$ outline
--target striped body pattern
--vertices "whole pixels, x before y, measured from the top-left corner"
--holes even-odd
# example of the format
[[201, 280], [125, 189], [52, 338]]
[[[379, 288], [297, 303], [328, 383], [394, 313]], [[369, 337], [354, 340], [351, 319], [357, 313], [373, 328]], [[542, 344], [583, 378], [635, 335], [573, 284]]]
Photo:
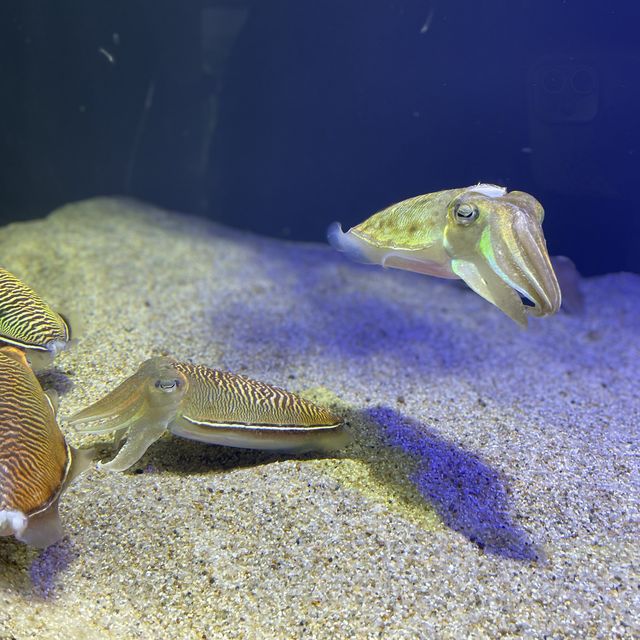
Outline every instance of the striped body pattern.
[[260, 426], [303, 427], [333, 426], [342, 422], [327, 410], [297, 395], [280, 388], [233, 373], [212, 369], [202, 365], [174, 362], [173, 366], [188, 378], [188, 389], [180, 407], [180, 412], [186, 419], [199, 424], [231, 424]]
[[0, 267], [0, 341], [28, 349], [44, 350], [56, 352], [63, 347], [70, 340], [70, 330], [66, 321], [46, 304], [32, 289], [6, 270]]
[[27, 516], [43, 511], [54, 502], [60, 493], [70, 465], [70, 454], [63, 435], [57, 424], [52, 406], [28, 364], [22, 351], [13, 347], [0, 348], [0, 511], [18, 511]]
[[342, 447], [350, 441], [350, 437], [343, 427], [343, 421], [327, 410], [286, 390], [239, 375], [189, 363], [177, 362], [165, 356], [145, 360], [136, 372], [103, 398], [70, 418], [69, 423], [81, 431], [93, 433], [114, 432], [118, 435], [126, 432], [127, 440], [114, 459], [100, 466], [105, 469], [118, 471], [126, 469], [140, 459], [150, 445], [168, 431], [178, 436], [211, 444], [247, 448], [296, 452], [317, 450], [328, 451]]

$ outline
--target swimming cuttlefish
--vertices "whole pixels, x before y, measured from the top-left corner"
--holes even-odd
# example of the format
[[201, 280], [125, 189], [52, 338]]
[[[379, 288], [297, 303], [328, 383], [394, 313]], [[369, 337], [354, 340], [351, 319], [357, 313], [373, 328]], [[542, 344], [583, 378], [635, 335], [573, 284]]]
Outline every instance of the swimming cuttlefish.
[[50, 365], [55, 355], [66, 348], [71, 339], [71, 331], [69, 323], [45, 302], [29, 287], [8, 271], [0, 267], [0, 342], [14, 345], [26, 350], [28, 359], [34, 368], [42, 368]]
[[93, 460], [93, 450], [77, 450], [67, 444], [56, 422], [54, 398], [43, 391], [22, 350], [10, 346], [0, 348], [0, 537], [13, 535], [19, 540], [38, 547], [47, 547], [64, 536], [58, 513], [58, 502], [65, 489]]
[[[561, 292], [547, 252], [542, 226], [544, 211], [540, 203], [531, 195], [518, 191], [507, 192], [505, 188], [486, 184], [421, 195], [398, 203], [380, 211], [344, 234], [339, 223], [332, 224], [327, 232], [330, 245], [357, 261], [408, 270], [444, 278], [460, 278], [474, 291], [500, 309], [517, 323], [527, 326], [527, 313], [540, 317], [557, 313], [561, 303]], [[527, 299], [532, 306], [523, 304], [521, 296]]]
[[140, 459], [150, 445], [168, 431], [176, 435], [206, 443], [238, 447], [295, 452], [315, 450], [327, 451], [346, 445], [350, 439], [341, 419], [319, 406], [283, 389], [228, 372], [211, 369], [205, 366], [179, 362], [166, 357], [156, 357], [145, 361], [134, 374], [97, 402], [71, 417], [69, 423], [85, 433], [115, 432], [116, 441], [127, 435], [126, 441], [113, 460], [100, 466], [108, 470], [123, 471]]

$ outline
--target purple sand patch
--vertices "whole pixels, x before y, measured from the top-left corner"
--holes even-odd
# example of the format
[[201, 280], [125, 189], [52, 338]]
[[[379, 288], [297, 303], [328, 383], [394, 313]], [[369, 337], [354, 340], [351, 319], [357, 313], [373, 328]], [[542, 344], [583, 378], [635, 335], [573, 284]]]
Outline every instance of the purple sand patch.
[[45, 599], [50, 598], [55, 595], [55, 591], [59, 574], [66, 570], [70, 565], [78, 556], [73, 543], [66, 537], [57, 543], [46, 548], [34, 559], [29, 568], [29, 575], [31, 579], [35, 594]]
[[482, 462], [478, 457], [445, 440], [435, 432], [387, 407], [377, 407], [364, 412], [365, 417], [377, 424], [387, 445], [398, 448], [419, 464], [410, 479], [427, 502], [432, 505], [447, 526], [463, 535], [486, 552], [522, 561], [544, 561], [544, 553], [515, 522], [508, 504], [508, 489], [496, 471]]
[[[301, 362], [308, 354], [319, 353], [347, 361], [355, 369], [361, 361], [365, 373], [367, 360], [380, 354], [393, 358], [393, 366], [409, 371], [416, 377], [454, 373], [471, 384], [484, 396], [495, 394], [494, 380], [503, 370], [510, 370], [510, 384], [500, 386], [500, 400], [504, 403], [540, 404], [538, 397], [526, 402], [530, 389], [528, 378], [533, 367], [541, 371], [577, 370], [591, 382], [599, 375], [604, 383], [614, 377], [619, 364], [619, 350], [603, 349], [603, 344], [634, 339], [639, 327], [638, 300], [628, 298], [618, 287], [610, 291], [612, 309], [618, 308], [615, 334], [600, 314], [591, 316], [587, 296], [585, 314], [577, 318], [562, 314], [541, 320], [531, 319], [529, 330], [523, 330], [476, 294], [447, 286], [445, 281], [400, 272], [384, 273], [371, 267], [350, 264], [349, 277], [337, 278], [335, 262], [313, 260], [300, 249], [291, 249], [275, 256], [268, 252], [269, 277], [276, 281], [286, 279], [286, 290], [297, 301], [284, 312], [270, 290], [257, 293], [248, 300], [223, 300], [208, 306], [212, 334], [225, 335], [225, 347], [239, 359], [249, 359], [256, 345], [264, 350], [262, 356], [285, 362]], [[361, 279], [366, 269], [372, 272], [365, 276], [380, 284], [379, 292], [361, 290]], [[424, 299], [424, 308], [415, 306], [416, 288]], [[301, 268], [298, 261], [309, 262]], [[467, 314], [460, 316], [460, 306]]]

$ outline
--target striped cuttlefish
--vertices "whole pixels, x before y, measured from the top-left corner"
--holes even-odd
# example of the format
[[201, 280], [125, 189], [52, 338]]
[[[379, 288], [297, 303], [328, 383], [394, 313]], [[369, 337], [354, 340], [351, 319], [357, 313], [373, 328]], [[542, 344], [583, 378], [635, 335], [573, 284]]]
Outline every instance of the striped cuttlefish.
[[29, 362], [36, 368], [43, 368], [50, 365], [55, 355], [66, 348], [71, 340], [71, 332], [70, 325], [64, 317], [55, 311], [32, 289], [7, 270], [0, 266], [0, 342], [19, 347], [26, 351]]
[[[444, 278], [462, 279], [469, 287], [521, 325], [526, 327], [528, 314], [541, 317], [556, 313], [561, 306], [561, 290], [548, 254], [542, 228], [544, 209], [532, 195], [518, 191], [507, 192], [505, 188], [488, 184], [479, 184], [474, 186], [429, 193], [400, 202], [380, 211], [345, 233], [339, 223], [332, 224], [328, 231], [328, 240], [332, 246], [357, 261], [402, 269]], [[521, 297], [530, 303], [524, 304]]]
[[139, 460], [148, 448], [167, 431], [175, 435], [211, 444], [288, 452], [327, 451], [342, 447], [351, 440], [342, 420], [320, 406], [286, 390], [236, 374], [189, 363], [177, 362], [167, 357], [156, 357], [145, 361], [134, 374], [97, 402], [72, 416], [68, 422], [80, 431], [91, 433], [114, 432], [116, 442], [126, 436], [126, 441], [111, 462], [99, 465], [106, 470], [123, 471]]
[[63, 533], [58, 512], [58, 502], [65, 489], [93, 460], [93, 450], [77, 450], [67, 444], [56, 420], [56, 398], [44, 392], [30, 366], [23, 351], [14, 346], [0, 347], [0, 536], [14, 536], [19, 540], [37, 547], [46, 547], [60, 539]]

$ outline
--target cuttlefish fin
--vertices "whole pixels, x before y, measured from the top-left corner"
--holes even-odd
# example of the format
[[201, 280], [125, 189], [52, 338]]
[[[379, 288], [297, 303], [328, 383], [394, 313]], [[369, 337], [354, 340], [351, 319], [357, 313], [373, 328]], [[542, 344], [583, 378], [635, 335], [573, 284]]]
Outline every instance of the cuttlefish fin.
[[385, 268], [393, 268], [411, 271], [422, 274], [446, 278], [455, 278], [450, 269], [448, 263], [431, 258], [427, 255], [428, 251], [378, 246], [362, 237], [351, 228], [347, 233], [343, 232], [340, 223], [335, 222], [328, 228], [327, 237], [330, 244], [333, 248], [345, 254], [354, 261], [366, 264], [378, 264]]
[[38, 548], [45, 548], [59, 541], [64, 535], [62, 524], [60, 520], [58, 505], [58, 498], [52, 504], [43, 511], [29, 517], [27, 526], [23, 531], [14, 536], [19, 540], [25, 543]]
[[184, 417], [179, 417], [168, 426], [171, 433], [181, 437], [216, 445], [285, 452], [290, 453], [302, 453], [312, 451], [330, 452], [349, 445], [354, 439], [339, 421], [332, 425], [309, 427], [282, 427], [262, 425], [243, 425], [230, 423], [210, 424], [196, 424]]
[[58, 411], [59, 407], [59, 395], [55, 389], [52, 388], [45, 390], [45, 396], [52, 409], [54, 416], [57, 416]]
[[523, 327], [527, 327], [527, 317], [525, 308], [517, 292], [506, 284], [493, 270], [481, 263], [475, 263], [468, 260], [454, 259], [451, 265], [453, 272], [459, 277], [475, 292], [500, 309], [512, 319]]
[[329, 227], [327, 231], [327, 238], [330, 245], [336, 250], [340, 252], [346, 253], [349, 258], [357, 262], [368, 264], [379, 264], [380, 258], [376, 256], [374, 251], [368, 246], [350, 230], [345, 233], [342, 229], [340, 222], [334, 222]]
[[55, 355], [54, 351], [44, 350], [28, 349], [27, 356], [28, 363], [35, 372], [40, 372], [52, 368]]

